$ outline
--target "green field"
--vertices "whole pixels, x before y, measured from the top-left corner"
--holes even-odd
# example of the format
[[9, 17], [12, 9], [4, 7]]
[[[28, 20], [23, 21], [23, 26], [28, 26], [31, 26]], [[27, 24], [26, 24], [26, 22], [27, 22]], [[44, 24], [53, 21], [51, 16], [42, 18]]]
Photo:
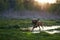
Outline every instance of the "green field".
[[[32, 26], [32, 22], [31, 21], [33, 20], [29, 19], [4, 19], [6, 18], [2, 19], [1, 17], [0, 22], [0, 29], [1, 27], [5, 28], [9, 28], [9, 27], [13, 28], [17, 26], [17, 28], [22, 27], [31, 27]], [[51, 26], [56, 25], [60, 25], [60, 20], [41, 20], [44, 24], [44, 26]]]
[[24, 33], [18, 29], [0, 29], [0, 40], [60, 40], [60, 35], [59, 37], [60, 34], [55, 34], [51, 35], [44, 32], [39, 33], [35, 34], [30, 32], [26, 32]]
[[[35, 33], [28, 32], [24, 31], [26, 32], [20, 30], [20, 28], [29, 27], [31, 27], [32, 26], [31, 21], [31, 19], [1, 19], [0, 22], [0, 40], [60, 40], [60, 35], [59, 37], [60, 34], [59, 33], [57, 34], [52, 34], [54, 35], [43, 32], [34, 34]], [[42, 20], [45, 26], [60, 25], [60, 21], [58, 20]], [[23, 32], [24, 32], [24, 33], [23, 34]]]

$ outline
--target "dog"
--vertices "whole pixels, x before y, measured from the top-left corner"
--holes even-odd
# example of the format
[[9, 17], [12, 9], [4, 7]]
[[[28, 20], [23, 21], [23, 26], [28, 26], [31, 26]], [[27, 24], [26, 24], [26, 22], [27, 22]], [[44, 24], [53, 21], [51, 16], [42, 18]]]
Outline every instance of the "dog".
[[40, 29], [41, 31], [40, 26], [43, 28], [43, 22], [42, 22], [38, 20], [32, 20], [33, 27], [32, 30], [33, 32], [34, 28], [35, 28], [39, 27], [39, 31]]

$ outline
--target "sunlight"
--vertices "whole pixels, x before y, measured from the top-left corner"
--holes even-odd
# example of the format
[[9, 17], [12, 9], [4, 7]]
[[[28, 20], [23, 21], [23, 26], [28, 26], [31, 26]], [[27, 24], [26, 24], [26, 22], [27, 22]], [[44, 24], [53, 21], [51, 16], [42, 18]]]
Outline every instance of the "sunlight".
[[47, 3], [51, 4], [56, 3], [56, 0], [35, 0], [36, 2], [44, 4]]
[[38, 6], [42, 9], [40, 10], [44, 10], [44, 11], [48, 9], [51, 5], [52, 4], [56, 3], [56, 0], [34, 0], [35, 4], [33, 5], [38, 5], [37, 8]]

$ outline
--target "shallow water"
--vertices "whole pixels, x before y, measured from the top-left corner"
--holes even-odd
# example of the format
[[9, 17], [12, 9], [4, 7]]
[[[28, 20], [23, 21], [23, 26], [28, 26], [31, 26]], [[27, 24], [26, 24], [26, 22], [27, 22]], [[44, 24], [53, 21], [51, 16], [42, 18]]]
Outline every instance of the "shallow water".
[[[44, 28], [42, 28], [40, 27], [42, 29], [40, 30], [50, 34], [60, 33], [60, 31], [56, 30], [53, 30], [51, 29], [55, 29], [60, 28], [60, 26], [48, 26], [50, 27], [44, 26]], [[38, 27], [34, 29], [32, 33], [40, 33], [39, 28], [39, 27]], [[30, 31], [32, 28], [33, 27], [30, 27]], [[53, 31], [47, 31], [50, 30], [51, 30]]]
[[[40, 27], [40, 30], [39, 30], [39, 27], [38, 27], [33, 30], [32, 33], [40, 33], [42, 31], [46, 32], [45, 32], [50, 34], [60, 33], [60, 31], [59, 30], [54, 30], [54, 29], [57, 29], [60, 28], [60, 26], [43, 26], [44, 28]], [[29, 27], [29, 28], [21, 28], [22, 30], [28, 30], [28, 31], [31, 31], [32, 30], [32, 27]], [[51, 31], [48, 31], [51, 30]], [[53, 30], [52, 29], [53, 29]]]

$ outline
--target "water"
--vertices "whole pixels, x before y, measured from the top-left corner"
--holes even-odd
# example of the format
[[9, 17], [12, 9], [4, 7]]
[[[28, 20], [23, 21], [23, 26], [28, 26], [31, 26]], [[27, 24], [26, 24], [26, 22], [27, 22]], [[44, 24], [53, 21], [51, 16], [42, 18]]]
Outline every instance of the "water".
[[[44, 28], [40, 27], [41, 30], [39, 30], [39, 27], [35, 28], [32, 32], [33, 33], [41, 33], [39, 32], [43, 31], [50, 34], [60, 33], [60, 30], [53, 30], [56, 29], [60, 28], [60, 26], [44, 26]], [[28, 27], [30, 28], [20, 28], [25, 31], [26, 30], [31, 31], [32, 29], [32, 27]], [[50, 30], [52, 31], [49, 31]]]
[[51, 34], [60, 33], [60, 31], [55, 30], [53, 31], [44, 31], [47, 33]]
[[[50, 34], [60, 33], [60, 31], [56, 30], [53, 30], [51, 29], [55, 29], [60, 28], [60, 26], [48, 26], [50, 27], [44, 26], [44, 28], [42, 28], [40, 27], [42, 29], [40, 30]], [[32, 33], [40, 33], [39, 28], [39, 27], [38, 27], [34, 29]], [[30, 27], [30, 31], [32, 28], [33, 27]], [[50, 30], [51, 30], [53, 31], [47, 31]]]

